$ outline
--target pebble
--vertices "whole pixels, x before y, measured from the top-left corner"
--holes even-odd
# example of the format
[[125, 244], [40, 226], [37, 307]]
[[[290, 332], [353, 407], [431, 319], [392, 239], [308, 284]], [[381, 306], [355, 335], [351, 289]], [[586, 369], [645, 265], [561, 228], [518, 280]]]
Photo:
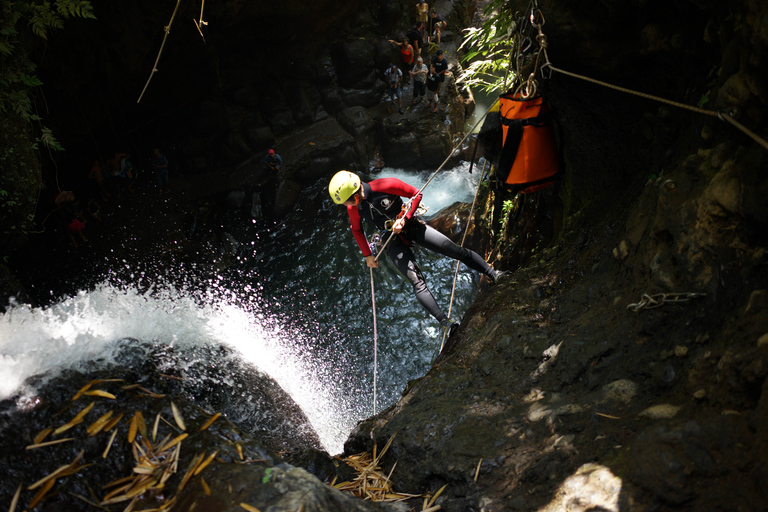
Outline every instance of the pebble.
[[681, 408], [682, 407], [669, 404], [661, 404], [659, 405], [651, 406], [640, 413], [639, 416], [654, 419], [669, 419], [674, 417]]
[[674, 352], [675, 356], [680, 357], [682, 357], [681, 358], [686, 356], [688, 352], [688, 348], [685, 346], [681, 346], [679, 345], [675, 347]]
[[700, 400], [704, 399], [706, 396], [706, 391], [703, 389], [698, 389], [693, 395], [695, 399]]

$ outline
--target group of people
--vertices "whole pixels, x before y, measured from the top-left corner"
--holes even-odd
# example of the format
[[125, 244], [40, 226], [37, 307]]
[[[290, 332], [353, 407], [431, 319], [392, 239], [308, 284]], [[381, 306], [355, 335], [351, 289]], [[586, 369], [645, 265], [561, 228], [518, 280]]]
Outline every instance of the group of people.
[[389, 40], [389, 42], [400, 47], [400, 65], [391, 64], [384, 73], [386, 83], [388, 88], [387, 93], [392, 103], [389, 108], [390, 114], [394, 109], [394, 104], [397, 100], [399, 114], [403, 114], [402, 101], [402, 85], [413, 79], [413, 102], [418, 103], [426, 96], [429, 101], [428, 106], [433, 112], [437, 109], [441, 84], [445, 81], [445, 75], [448, 68], [448, 64], [441, 50], [436, 48], [441, 40], [441, 33], [447, 23], [439, 17], [433, 9], [430, 14], [428, 5], [424, 0], [420, 0], [416, 6], [417, 20], [412, 29], [407, 32], [401, 41]]
[[[137, 172], [131, 160], [131, 154], [119, 151], [106, 161], [108, 166], [104, 167], [99, 159], [95, 159], [89, 172], [88, 177], [93, 184], [94, 192], [102, 202], [107, 203], [111, 197], [121, 198], [124, 193], [134, 193], [133, 184], [137, 176]], [[161, 196], [170, 193], [168, 162], [166, 155], [162, 153], [159, 148], [155, 148], [152, 153], [149, 162]]]
[[[100, 159], [95, 159], [88, 173], [90, 188], [82, 197], [69, 190], [60, 191], [53, 196], [54, 207], [64, 231], [73, 247], [78, 247], [78, 242], [82, 243], [87, 241], [84, 231], [88, 222], [100, 223], [102, 219], [102, 205], [121, 198], [126, 194], [134, 194], [134, 183], [137, 177], [137, 170], [131, 160], [131, 154], [117, 150], [114, 155], [106, 160], [105, 166]], [[168, 194], [171, 190], [169, 184], [169, 164], [168, 159], [159, 148], [155, 148], [149, 161], [160, 195]]]

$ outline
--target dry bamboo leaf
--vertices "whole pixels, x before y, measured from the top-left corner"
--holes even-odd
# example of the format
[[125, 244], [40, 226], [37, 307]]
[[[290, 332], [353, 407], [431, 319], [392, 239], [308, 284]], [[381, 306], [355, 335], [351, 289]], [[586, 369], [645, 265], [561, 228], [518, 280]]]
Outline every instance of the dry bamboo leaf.
[[194, 473], [195, 476], [202, 472], [210, 463], [215, 457], [218, 453], [218, 450], [217, 450], [209, 456], [209, 457], [199, 464]]
[[54, 471], [31, 485], [26, 489], [31, 490], [41, 486], [49, 481], [54, 480], [62, 473], [70, 467], [71, 464], [63, 465]]
[[138, 431], [142, 436], [145, 440], [147, 437], [147, 430], [145, 421], [141, 412], [137, 411], [135, 415], [137, 423]]
[[128, 439], [128, 443], [132, 443], [135, 439], [137, 433], [138, 425], [136, 413], [131, 419], [129, 425]]
[[188, 437], [188, 433], [185, 433], [178, 436], [168, 443], [168, 444], [157, 450], [159, 452], [165, 451], [169, 450]]
[[119, 429], [115, 429], [111, 436], [109, 441], [102, 456], [104, 460], [107, 456], [113, 443]]
[[142, 391], [148, 395], [153, 398], [161, 398], [166, 397], [164, 396], [166, 395], [162, 394], [155, 393], [143, 387], [139, 386], [139, 388], [138, 389]]
[[153, 443], [156, 439], [159, 423], [159, 421], [161, 417], [160, 413], [157, 413], [154, 423], [153, 427], [152, 438]]
[[69, 422], [59, 427], [55, 430], [53, 431], [54, 435], [57, 435], [64, 432], [77, 425], [83, 422], [83, 419], [75, 420], [74, 419]]
[[69, 492], [68, 493], [68, 494], [83, 501], [88, 504], [96, 508], [99, 508], [103, 510], [107, 510], [109, 512], [109, 510], [103, 507], [102, 507], [97, 503], [81, 495], [75, 493]]
[[447, 486], [449, 484], [445, 484], [444, 486], [439, 489], [436, 493], [430, 500], [427, 506], [427, 508], [433, 507], [432, 506], [443, 491]]
[[36, 445], [41, 443], [53, 430], [53, 429], [49, 427], [41, 431], [34, 437], [33, 441], [33, 445]]
[[203, 431], [210, 427], [221, 415], [221, 414], [222, 413], [218, 412], [215, 414], [204, 423], [199, 429], [199, 431]]
[[176, 492], [181, 492], [186, 484], [193, 474], [197, 466], [204, 456], [204, 452], [195, 456], [190, 463], [178, 487], [178, 491]]
[[596, 415], [610, 419], [618, 420], [622, 418], [614, 416], [608, 415], [603, 413], [595, 412]]
[[259, 512], [261, 511], [257, 508], [248, 504], [244, 503], [240, 503], [240, 505], [241, 507], [249, 512]]
[[55, 436], [75, 426], [83, 421], [83, 417], [93, 408], [94, 404], [92, 401], [88, 406], [84, 407], [81, 411], [76, 414], [71, 421], [53, 431]]
[[88, 406], [84, 407], [81, 411], [77, 413], [73, 419], [73, 421], [76, 420], [81, 421], [84, 417], [84, 416], [88, 414], [95, 404], [94, 402], [91, 402]]
[[84, 392], [85, 395], [92, 396], [96, 396], [111, 399], [116, 399], [116, 396], [111, 393], [108, 392], [103, 390], [95, 389], [97, 390], [92, 390]]
[[424, 509], [422, 512], [435, 512], [442, 509], [440, 505], [436, 505], [436, 506]]
[[130, 476], [131, 481], [125, 485], [114, 489], [105, 495], [102, 501], [107, 500], [119, 494], [127, 492], [131, 487], [135, 484], [136, 478], [135, 476]]
[[171, 434], [167, 434], [163, 439], [163, 440], [155, 444], [155, 447], [154, 451], [159, 454], [163, 452], [164, 450], [165, 449], [161, 449], [169, 440], [171, 438]]
[[177, 425], [182, 431], [187, 431], [181, 413], [175, 403], [171, 400], [171, 405], [172, 411], [175, 421]]
[[27, 509], [33, 509], [43, 498], [52, 487], [55, 483], [55, 478], [47, 481], [43, 487], [38, 492], [29, 504]]
[[124, 416], [124, 412], [121, 412], [118, 416], [112, 419], [103, 427], [103, 431], [108, 432], [113, 428], [121, 421]]
[[236, 446], [240, 459], [242, 460], [244, 459], [243, 452], [241, 445], [238, 443]]
[[150, 475], [154, 473], [154, 472], [157, 468], [150, 466], [136, 466], [133, 468], [133, 472], [144, 475]]
[[95, 421], [89, 426], [86, 430], [89, 436], [95, 435], [101, 431], [108, 422], [113, 415], [113, 411], [110, 410]]
[[125, 495], [131, 497], [135, 497], [143, 493], [148, 489], [154, 487], [158, 482], [157, 478], [144, 478], [143, 480], [139, 480], [135, 486]]
[[378, 465], [378, 462], [384, 455], [391, 445], [396, 435], [397, 434], [393, 434], [390, 438], [381, 452], [377, 458], [374, 454], [374, 463]]
[[71, 400], [71, 401], [75, 401], [76, 400], [81, 396], [82, 396], [85, 391], [89, 390], [93, 383], [89, 383], [84, 386], [75, 394]]
[[44, 447], [53, 445], [70, 441], [71, 441], [75, 438], [64, 438], [56, 440], [35, 444], [26, 446], [26, 449], [29, 450]]
[[124, 495], [120, 496], [118, 496], [105, 500], [100, 503], [101, 506], [117, 503], [124, 502], [132, 499], [135, 498], [130, 496]]
[[111, 482], [103, 486], [102, 489], [106, 489], [110, 487], [124, 483], [131, 480], [135, 479], [135, 476], [131, 475]]
[[483, 459], [481, 458], [477, 466], [474, 476], [474, 482], [477, 482], [479, 474]]
[[203, 477], [201, 477], [200, 481], [204, 491], [207, 496], [210, 496], [211, 494], [210, 489], [207, 483]]
[[17, 506], [20, 495], [22, 489], [23, 483], [20, 483], [14, 495], [9, 508], [9, 512], [15, 512], [16, 506]]
[[121, 388], [124, 390], [129, 390], [136, 389], [142, 387], [138, 384], [133, 384], [129, 385], [126, 385]]

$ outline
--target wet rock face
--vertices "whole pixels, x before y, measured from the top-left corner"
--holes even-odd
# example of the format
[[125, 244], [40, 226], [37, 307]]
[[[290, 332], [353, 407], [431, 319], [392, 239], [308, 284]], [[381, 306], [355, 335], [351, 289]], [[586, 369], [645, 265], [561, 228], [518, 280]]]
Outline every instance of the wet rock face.
[[[426, 376], [410, 384], [398, 404], [357, 426], [344, 448], [351, 453], [397, 434], [385, 460], [397, 485], [419, 492], [449, 484], [438, 503], [445, 510], [697, 510], [710, 508], [760, 510], [768, 499], [764, 458], [768, 433], [765, 427], [768, 333], [766, 249], [765, 195], [767, 154], [761, 146], [727, 125], [631, 99], [560, 77], [551, 87], [566, 129], [568, 173], [558, 194], [566, 215], [550, 246], [532, 246], [528, 261], [509, 279], [483, 292]], [[766, 44], [754, 21], [768, 15], [768, 6], [747, 0], [726, 7], [712, 3], [672, 2], [667, 20], [653, 14], [653, 4], [571, 2], [539, 2], [546, 14], [551, 58], [599, 77], [603, 71], [635, 88], [714, 109], [726, 105], [742, 105], [741, 120], [757, 128], [766, 110], [758, 78], [750, 78], [753, 64], [765, 56]], [[511, 244], [527, 236], [522, 226], [512, 231]], [[680, 15], [690, 22], [685, 28], [669, 21]], [[530, 198], [528, 205], [543, 201], [541, 195]], [[659, 58], [653, 70], [643, 64]], [[721, 73], [706, 78], [713, 66]]]
[[[3, 453], [3, 478], [0, 484], [0, 500], [9, 504], [20, 486], [18, 508], [56, 511], [82, 510], [85, 501], [123, 510], [131, 504], [145, 510], [173, 504], [181, 510], [243, 511], [242, 503], [263, 510], [296, 510], [303, 505], [319, 512], [384, 510], [376, 505], [337, 491], [322, 481], [335, 475], [336, 468], [326, 453], [307, 446], [317, 445], [310, 432], [277, 440], [278, 424], [259, 418], [235, 418], [236, 414], [212, 415], [176, 393], [195, 396], [211, 411], [231, 409], [225, 401], [236, 401], [235, 393], [192, 385], [149, 371], [150, 363], [139, 370], [138, 365], [80, 372], [70, 371], [43, 383], [38, 378], [35, 396], [0, 403], [3, 414], [0, 443]], [[229, 367], [226, 375], [249, 386], [249, 392], [260, 395], [259, 402], [279, 403], [284, 413], [292, 409], [261, 377], [238, 379], [238, 369]], [[285, 457], [299, 457], [315, 474], [285, 462]], [[129, 359], [144, 351], [136, 348], [124, 352]], [[198, 395], [203, 393], [218, 393], [207, 401]], [[246, 432], [260, 420], [262, 428]], [[246, 431], [234, 425], [231, 419], [246, 427]], [[44, 479], [59, 469], [48, 481]], [[155, 354], [161, 360], [168, 356]]]

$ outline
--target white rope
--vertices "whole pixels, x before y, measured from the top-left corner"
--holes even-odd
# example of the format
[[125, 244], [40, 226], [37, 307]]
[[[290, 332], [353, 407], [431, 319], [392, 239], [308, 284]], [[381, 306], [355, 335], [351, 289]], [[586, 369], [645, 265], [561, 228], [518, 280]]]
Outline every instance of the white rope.
[[[470, 208], [466, 227], [462, 236], [461, 247], [463, 247], [473, 219], [474, 211], [479, 190], [483, 180], [487, 163], [487, 160], [484, 160], [483, 165], [478, 183], [471, 207]], [[457, 278], [461, 261], [457, 261], [455, 271], [452, 288], [451, 296], [449, 304], [448, 318], [450, 323], [452, 305], [454, 300]], [[448, 331], [447, 329], [443, 334], [440, 350], [441, 353], [442, 351]]]
[[371, 291], [373, 316], [374, 340], [374, 359], [373, 382], [373, 414], [377, 414], [377, 321], [375, 299], [374, 287], [373, 268], [369, 268], [370, 272]]

